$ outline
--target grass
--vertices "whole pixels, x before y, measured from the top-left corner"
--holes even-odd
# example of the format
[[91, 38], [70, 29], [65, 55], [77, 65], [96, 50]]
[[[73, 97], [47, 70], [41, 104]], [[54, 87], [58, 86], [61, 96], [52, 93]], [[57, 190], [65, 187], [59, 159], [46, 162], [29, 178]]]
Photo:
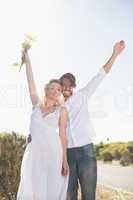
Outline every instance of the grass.
[[[97, 188], [96, 196], [96, 200], [133, 200], [133, 194], [129, 194], [126, 192], [120, 189], [116, 189], [101, 185], [98, 185]], [[0, 200], [7, 200], [6, 198], [2, 198], [0, 194]], [[80, 193], [79, 191], [79, 196], [78, 200], [81, 200]], [[14, 200], [16, 199], [11, 199]]]
[[[117, 189], [116, 187], [116, 189], [101, 185], [98, 185], [97, 188], [96, 196], [96, 200], [133, 200], [133, 194], [130, 194], [120, 189]], [[81, 200], [81, 196], [79, 191], [79, 200]]]

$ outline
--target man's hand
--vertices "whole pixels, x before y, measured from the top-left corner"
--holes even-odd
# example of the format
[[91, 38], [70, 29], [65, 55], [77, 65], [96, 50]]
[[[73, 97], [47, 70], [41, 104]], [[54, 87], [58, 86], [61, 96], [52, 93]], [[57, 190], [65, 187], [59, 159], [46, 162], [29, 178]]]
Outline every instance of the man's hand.
[[62, 95], [58, 97], [57, 102], [59, 105], [60, 106], [65, 106], [65, 103], [64, 96]]
[[112, 55], [105, 65], [103, 67], [106, 73], [108, 73], [109, 72], [117, 57], [124, 49], [125, 47], [125, 43], [122, 39], [121, 41], [116, 43], [113, 48], [113, 52]]
[[113, 51], [113, 55], [116, 56], [117, 56], [124, 50], [125, 46], [125, 43], [122, 39], [121, 41], [116, 43], [114, 46]]

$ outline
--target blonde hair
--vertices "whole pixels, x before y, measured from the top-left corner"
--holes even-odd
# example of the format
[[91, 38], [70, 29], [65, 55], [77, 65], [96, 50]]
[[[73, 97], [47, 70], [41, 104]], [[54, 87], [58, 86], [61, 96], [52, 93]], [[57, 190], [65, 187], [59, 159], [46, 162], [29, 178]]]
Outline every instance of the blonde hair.
[[46, 84], [45, 85], [44, 90], [44, 94], [43, 99], [44, 105], [46, 102], [47, 96], [47, 92], [51, 85], [51, 84], [56, 83], [60, 85], [61, 85], [59, 80], [57, 79], [52, 79]]

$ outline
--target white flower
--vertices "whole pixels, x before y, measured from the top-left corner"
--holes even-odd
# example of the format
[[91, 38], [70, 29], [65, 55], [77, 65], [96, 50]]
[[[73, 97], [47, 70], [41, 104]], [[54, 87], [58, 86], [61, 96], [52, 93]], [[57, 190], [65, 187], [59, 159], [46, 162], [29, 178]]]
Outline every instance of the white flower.
[[[34, 35], [34, 37], [30, 34], [26, 34], [24, 40], [21, 45], [21, 51], [23, 54], [23, 51], [26, 51], [30, 49], [35, 41], [36, 41], [36, 37]], [[20, 71], [24, 63], [24, 60], [22, 55], [21, 60], [22, 61], [14, 63], [12, 66], [15, 67], [19, 68], [19, 72]]]
[[33, 42], [35, 41], [35, 37], [31, 36], [33, 35], [27, 34], [26, 33], [24, 41], [21, 46], [22, 46], [22, 51], [27, 50], [29, 50], [32, 46]]

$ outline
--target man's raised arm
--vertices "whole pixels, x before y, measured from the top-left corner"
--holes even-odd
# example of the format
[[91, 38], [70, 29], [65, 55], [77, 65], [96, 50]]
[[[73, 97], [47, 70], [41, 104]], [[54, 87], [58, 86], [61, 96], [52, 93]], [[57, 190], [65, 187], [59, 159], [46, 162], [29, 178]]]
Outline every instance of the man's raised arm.
[[100, 69], [100, 70], [97, 75], [93, 77], [88, 83], [85, 87], [80, 90], [81, 91], [85, 92], [89, 98], [93, 93], [94, 93], [96, 89], [99, 85], [107, 73], [109, 72], [115, 61], [118, 56], [118, 54], [119, 56], [124, 49], [125, 47], [125, 43], [122, 39], [120, 42], [115, 43], [114, 47], [113, 48], [113, 52], [110, 58], [105, 65], [101, 68]]
[[122, 39], [121, 41], [116, 43], [114, 46], [112, 55], [108, 61], [103, 67], [106, 73], [108, 73], [113, 65], [115, 61], [118, 56], [118, 54], [119, 56], [125, 47], [125, 43]]

